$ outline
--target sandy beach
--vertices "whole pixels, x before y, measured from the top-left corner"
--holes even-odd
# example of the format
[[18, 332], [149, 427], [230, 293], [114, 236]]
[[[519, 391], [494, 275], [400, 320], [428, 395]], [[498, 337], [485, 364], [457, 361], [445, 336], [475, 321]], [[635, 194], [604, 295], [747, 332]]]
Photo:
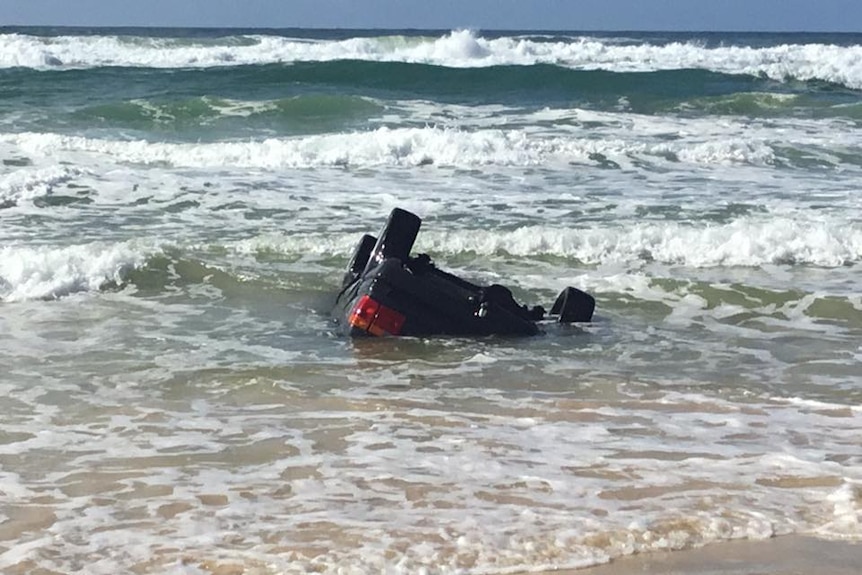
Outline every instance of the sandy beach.
[[811, 537], [793, 535], [758, 541], [742, 541], [711, 545], [697, 550], [645, 554], [619, 559], [602, 566], [576, 570], [554, 570], [545, 573], [559, 575], [764, 575], [858, 575], [862, 569], [862, 543], [824, 540]]

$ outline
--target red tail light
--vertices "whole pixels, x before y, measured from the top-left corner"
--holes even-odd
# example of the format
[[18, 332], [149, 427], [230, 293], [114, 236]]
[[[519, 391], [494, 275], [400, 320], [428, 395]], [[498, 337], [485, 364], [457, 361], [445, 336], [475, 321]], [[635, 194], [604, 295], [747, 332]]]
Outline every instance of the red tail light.
[[388, 307], [381, 304], [366, 294], [360, 299], [351, 312], [348, 320], [351, 326], [364, 330], [376, 336], [393, 335], [399, 334], [406, 319], [404, 315]]

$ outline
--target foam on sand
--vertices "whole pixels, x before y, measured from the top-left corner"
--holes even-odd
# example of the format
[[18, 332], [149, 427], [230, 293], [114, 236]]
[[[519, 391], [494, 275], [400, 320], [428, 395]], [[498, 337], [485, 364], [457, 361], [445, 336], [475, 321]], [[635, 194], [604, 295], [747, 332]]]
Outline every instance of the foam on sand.
[[862, 563], [862, 544], [847, 543], [799, 536], [786, 536], [760, 541], [740, 541], [706, 546], [701, 549], [670, 553], [660, 552], [621, 559], [604, 566], [573, 571], [555, 570], [551, 573], [558, 575], [664, 575], [671, 573], [678, 575], [737, 575], [741, 573], [759, 573], [771, 575], [793, 575], [799, 573], [815, 573], [825, 575], [855, 575]]

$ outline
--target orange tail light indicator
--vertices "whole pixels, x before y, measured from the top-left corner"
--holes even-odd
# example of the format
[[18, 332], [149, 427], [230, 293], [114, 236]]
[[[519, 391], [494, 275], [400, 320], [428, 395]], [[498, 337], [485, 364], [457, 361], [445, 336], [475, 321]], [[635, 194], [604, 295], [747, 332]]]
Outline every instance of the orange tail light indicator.
[[395, 335], [399, 334], [406, 319], [404, 315], [388, 307], [381, 304], [366, 294], [355, 305], [349, 317], [350, 326], [364, 330], [376, 336]]

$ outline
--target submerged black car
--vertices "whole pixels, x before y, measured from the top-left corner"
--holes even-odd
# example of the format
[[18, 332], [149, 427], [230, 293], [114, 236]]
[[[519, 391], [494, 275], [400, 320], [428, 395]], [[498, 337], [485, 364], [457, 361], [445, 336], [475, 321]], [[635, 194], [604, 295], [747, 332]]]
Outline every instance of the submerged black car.
[[[540, 332], [538, 323], [547, 317], [542, 306], [527, 307], [516, 302], [510, 290], [501, 285], [480, 286], [437, 268], [426, 254], [410, 255], [422, 220], [411, 212], [395, 207], [377, 238], [367, 234], [362, 237], [351, 258], [332, 312], [333, 321], [349, 336], [375, 336], [398, 335], [411, 336], [444, 335], [534, 335]], [[553, 304], [550, 314], [558, 323], [590, 322], [596, 305], [593, 297], [573, 287], [566, 287]]]

